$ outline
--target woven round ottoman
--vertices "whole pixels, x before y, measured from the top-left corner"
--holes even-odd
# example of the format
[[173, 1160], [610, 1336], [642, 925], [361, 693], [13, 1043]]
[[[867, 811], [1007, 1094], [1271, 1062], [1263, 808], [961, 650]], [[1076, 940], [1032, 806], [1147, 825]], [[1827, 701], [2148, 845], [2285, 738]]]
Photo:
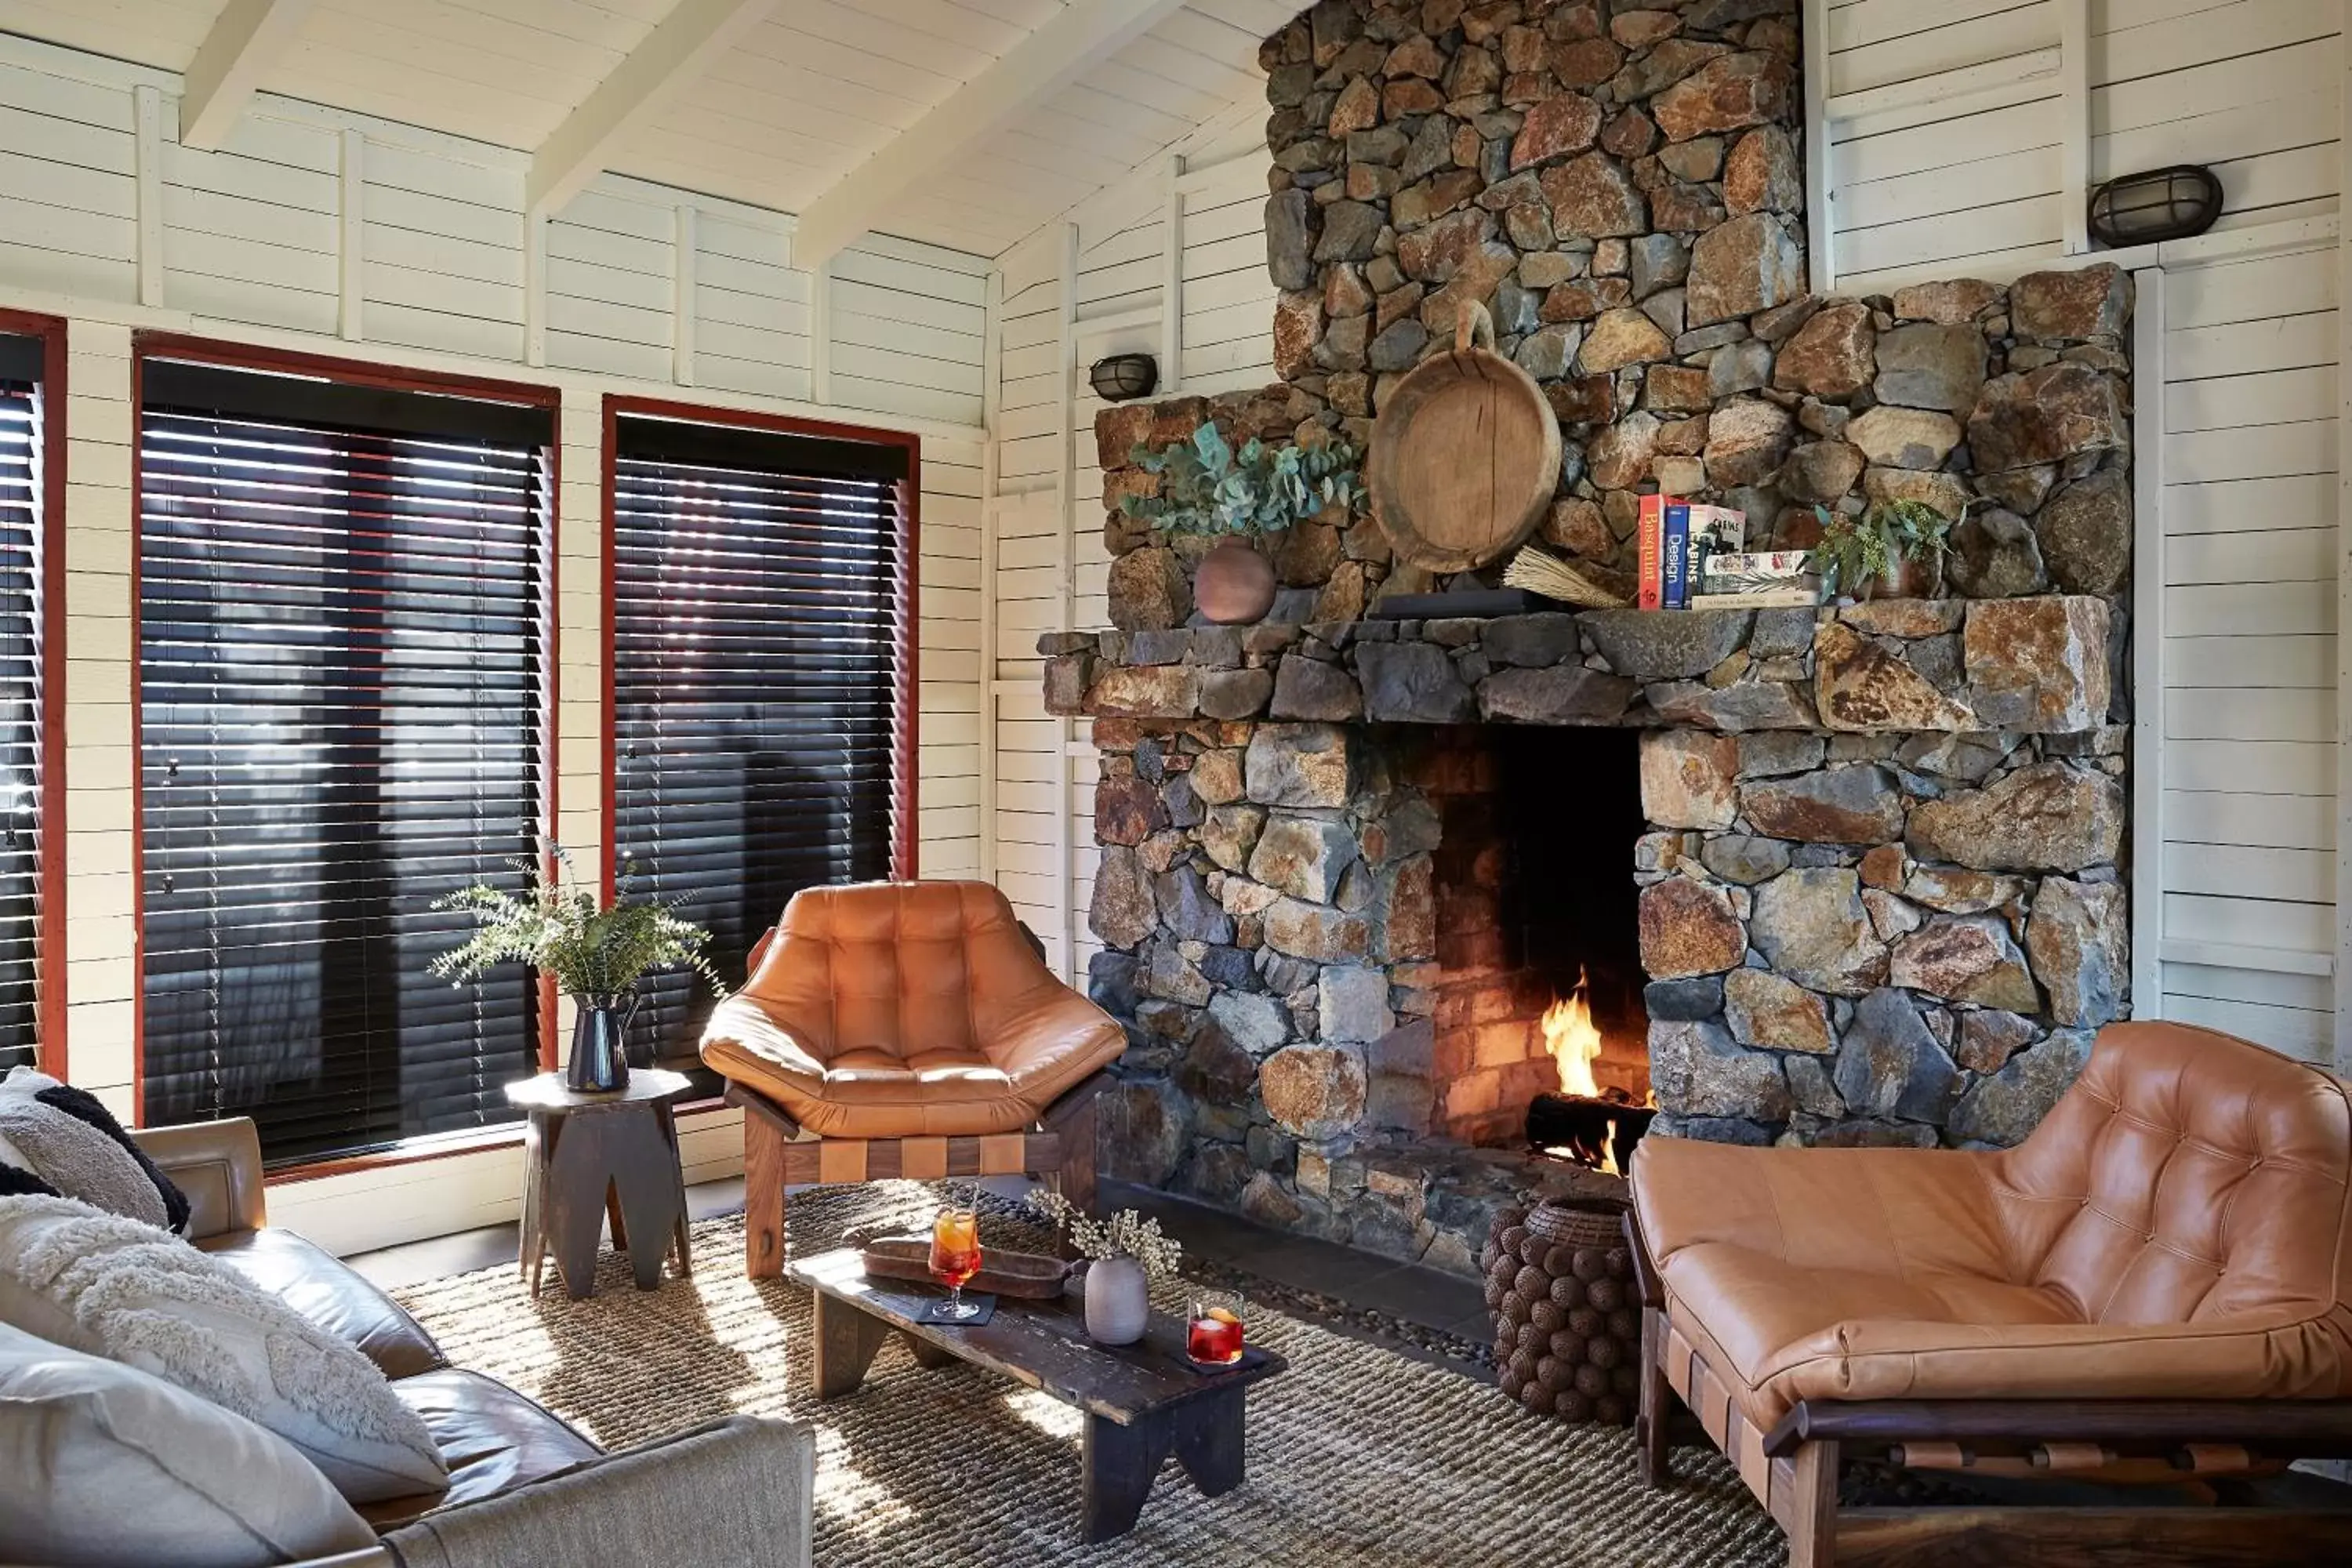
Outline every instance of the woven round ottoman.
[[1580, 1199], [1498, 1213], [1479, 1259], [1486, 1273], [1485, 1300], [1494, 1311], [1498, 1387], [1531, 1412], [1570, 1421], [1621, 1426], [1630, 1423], [1638, 1403], [1640, 1312], [1632, 1282], [1633, 1268], [1622, 1228], [1626, 1204], [1605, 1199]]

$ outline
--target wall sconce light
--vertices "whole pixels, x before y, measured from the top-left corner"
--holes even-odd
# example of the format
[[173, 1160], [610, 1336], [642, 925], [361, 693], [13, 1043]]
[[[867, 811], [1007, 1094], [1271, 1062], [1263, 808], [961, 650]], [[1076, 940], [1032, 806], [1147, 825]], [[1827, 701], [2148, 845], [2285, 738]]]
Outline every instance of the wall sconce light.
[[2190, 237], [2207, 231], [2221, 214], [2223, 195], [2220, 182], [2210, 169], [2200, 165], [2179, 165], [2116, 178], [2095, 188], [2088, 202], [2087, 226], [2093, 236], [2112, 248]]
[[1137, 353], [1113, 355], [1096, 362], [1089, 370], [1090, 384], [1097, 395], [1108, 403], [1129, 401], [1150, 395], [1157, 384], [1157, 366], [1151, 355]]

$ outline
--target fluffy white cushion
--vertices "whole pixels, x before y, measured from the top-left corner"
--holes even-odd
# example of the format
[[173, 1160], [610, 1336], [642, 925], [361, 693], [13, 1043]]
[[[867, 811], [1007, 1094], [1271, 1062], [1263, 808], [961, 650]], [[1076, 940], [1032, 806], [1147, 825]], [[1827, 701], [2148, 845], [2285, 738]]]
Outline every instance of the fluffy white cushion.
[[241, 1417], [134, 1368], [83, 1354], [0, 1325], [0, 1560], [68, 1568], [164, 1563], [189, 1568], [234, 1568], [289, 1563], [371, 1547], [375, 1535], [319, 1472], [286, 1442]]
[[423, 1420], [396, 1396], [382, 1372], [364, 1356], [181, 1238], [69, 1199], [34, 1195], [0, 1198], [0, 1320], [52, 1342], [152, 1373], [274, 1432], [299, 1449], [347, 1499], [363, 1502], [441, 1490], [447, 1485], [447, 1469]]

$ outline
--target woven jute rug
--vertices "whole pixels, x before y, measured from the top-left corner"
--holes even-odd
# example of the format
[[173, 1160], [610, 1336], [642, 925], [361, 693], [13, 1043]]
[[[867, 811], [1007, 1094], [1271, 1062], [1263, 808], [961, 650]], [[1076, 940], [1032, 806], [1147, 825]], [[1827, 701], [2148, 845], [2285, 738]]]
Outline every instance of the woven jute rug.
[[[1770, 1568], [1786, 1561], [1780, 1534], [1720, 1459], [1682, 1449], [1671, 1490], [1642, 1489], [1627, 1431], [1535, 1419], [1489, 1384], [1255, 1304], [1249, 1332], [1289, 1358], [1290, 1371], [1250, 1391], [1245, 1483], [1220, 1499], [1202, 1498], [1171, 1461], [1130, 1534], [1090, 1549], [1077, 1542], [1079, 1416], [1050, 1398], [971, 1366], [922, 1370], [894, 1339], [856, 1394], [821, 1405], [808, 1394], [811, 1298], [794, 1284], [744, 1279], [742, 1221], [729, 1215], [694, 1226], [695, 1275], [646, 1294], [629, 1286], [625, 1261], [607, 1254], [593, 1299], [573, 1303], [553, 1286], [535, 1302], [509, 1267], [436, 1281], [399, 1293], [457, 1364], [488, 1373], [539, 1399], [606, 1447], [619, 1447], [737, 1411], [808, 1422], [820, 1435], [815, 1552], [819, 1568], [995, 1568], [1035, 1563], [1510, 1568]], [[921, 1230], [938, 1195], [917, 1184], [887, 1183], [795, 1194], [790, 1206], [790, 1248], [798, 1256], [884, 1229]], [[997, 1210], [983, 1218], [983, 1243], [1037, 1246], [1043, 1236]]]

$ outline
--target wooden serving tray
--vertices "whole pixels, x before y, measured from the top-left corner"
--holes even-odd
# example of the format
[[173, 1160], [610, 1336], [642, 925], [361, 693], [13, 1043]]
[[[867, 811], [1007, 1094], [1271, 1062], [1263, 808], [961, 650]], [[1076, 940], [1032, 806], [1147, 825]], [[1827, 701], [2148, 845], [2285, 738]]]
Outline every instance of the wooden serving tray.
[[[1060, 1298], [1069, 1266], [1066, 1261], [1044, 1256], [982, 1247], [982, 1269], [966, 1283], [969, 1289], [1018, 1299], [1049, 1300]], [[914, 1236], [876, 1237], [864, 1245], [860, 1254], [867, 1276], [930, 1283], [929, 1237]]]

